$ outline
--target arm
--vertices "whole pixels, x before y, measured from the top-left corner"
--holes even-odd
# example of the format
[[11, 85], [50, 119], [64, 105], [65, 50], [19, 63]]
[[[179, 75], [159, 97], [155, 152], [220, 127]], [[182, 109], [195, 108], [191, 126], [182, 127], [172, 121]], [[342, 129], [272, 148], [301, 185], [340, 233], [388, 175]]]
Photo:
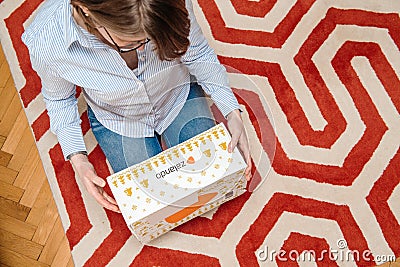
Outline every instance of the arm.
[[47, 111], [50, 118], [50, 128], [53, 133], [56, 134], [65, 158], [78, 151], [86, 151], [86, 149], [80, 124], [81, 124], [77, 104], [77, 100], [75, 96], [76, 92], [75, 86], [71, 83], [61, 78], [51, 70], [51, 68], [39, 60], [32, 56], [31, 55], [31, 60], [33, 68], [41, 78], [42, 88], [42, 93], [46, 106]]
[[87, 190], [96, 200], [99, 204], [108, 209], [119, 212], [116, 202], [105, 192], [103, 188], [106, 184], [104, 180], [97, 176], [93, 166], [89, 161], [87, 155], [76, 153], [82, 151], [86, 152], [86, 148], [83, 137], [83, 134], [80, 126], [81, 122], [79, 115], [77, 104], [77, 100], [75, 96], [76, 90], [75, 85], [63, 79], [53, 72], [49, 66], [37, 59], [31, 55], [31, 60], [33, 68], [37, 72], [41, 79], [42, 85], [42, 92], [50, 120], [50, 127], [52, 132], [56, 134], [63, 152], [64, 157], [69, 159], [74, 168], [75, 173], [81, 179]]
[[231, 112], [236, 109], [239, 109], [240, 107], [229, 85], [225, 67], [221, 65], [213, 49], [209, 45], [202, 33], [201, 29], [194, 15], [191, 0], [186, 0], [186, 4], [190, 19], [191, 24], [189, 38], [190, 44], [188, 49], [181, 59], [182, 63], [186, 65], [190, 73], [196, 77], [197, 81], [202, 87], [205, 92], [209, 95], [223, 115], [225, 117]]
[[252, 166], [248, 140], [241, 116], [238, 102], [229, 85], [225, 67], [221, 65], [213, 49], [209, 46], [207, 41], [203, 35], [194, 15], [191, 0], [186, 0], [186, 4], [190, 18], [191, 26], [189, 38], [190, 42], [189, 48], [181, 60], [188, 68], [191, 74], [195, 76], [198, 82], [206, 93], [210, 96], [221, 112], [227, 119], [227, 126], [232, 135], [232, 139], [227, 150], [231, 153], [236, 146], [238, 146], [246, 161], [247, 167], [245, 171], [246, 180], [251, 180], [251, 168]]

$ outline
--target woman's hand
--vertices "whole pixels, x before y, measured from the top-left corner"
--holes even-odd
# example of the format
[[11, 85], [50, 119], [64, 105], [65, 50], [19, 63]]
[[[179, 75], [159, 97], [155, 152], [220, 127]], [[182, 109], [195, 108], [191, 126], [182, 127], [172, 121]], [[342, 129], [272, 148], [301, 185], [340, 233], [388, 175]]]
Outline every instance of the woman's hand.
[[232, 136], [231, 141], [228, 146], [228, 152], [232, 153], [235, 147], [238, 146], [239, 150], [241, 151], [244, 158], [247, 164], [247, 167], [245, 171], [246, 180], [248, 181], [252, 178], [251, 169], [252, 166], [250, 152], [247, 136], [246, 133], [241, 116], [240, 112], [238, 109], [229, 113], [227, 117], [227, 126]]
[[116, 212], [120, 212], [120, 211], [115, 200], [106, 193], [103, 188], [107, 184], [104, 180], [97, 175], [92, 164], [89, 161], [86, 155], [81, 154], [77, 154], [72, 156], [70, 160], [77, 174], [80, 178], [85, 186], [87, 190], [95, 199], [99, 204], [105, 208]]

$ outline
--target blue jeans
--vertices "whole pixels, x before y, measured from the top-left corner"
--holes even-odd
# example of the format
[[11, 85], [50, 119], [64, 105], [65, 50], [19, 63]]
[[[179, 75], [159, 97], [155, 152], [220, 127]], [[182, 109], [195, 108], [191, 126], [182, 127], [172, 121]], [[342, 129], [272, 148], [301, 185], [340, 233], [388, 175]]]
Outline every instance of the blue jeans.
[[187, 99], [183, 107], [176, 118], [160, 136], [155, 132], [153, 137], [133, 138], [120, 135], [106, 128], [98, 121], [89, 105], [88, 108], [88, 116], [91, 128], [93, 133], [110, 164], [114, 172], [118, 172], [128, 167], [143, 161], [162, 152], [161, 139], [164, 141], [167, 147], [171, 147], [183, 142], [204, 131], [216, 125], [215, 121], [207, 103], [206, 98], [202, 89], [197, 83], [191, 83], [190, 91]]

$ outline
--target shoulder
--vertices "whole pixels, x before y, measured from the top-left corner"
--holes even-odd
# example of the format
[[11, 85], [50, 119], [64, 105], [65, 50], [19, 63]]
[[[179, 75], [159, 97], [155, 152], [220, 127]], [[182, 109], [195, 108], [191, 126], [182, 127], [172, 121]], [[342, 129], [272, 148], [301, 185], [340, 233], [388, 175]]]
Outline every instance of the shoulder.
[[189, 16], [192, 16], [193, 14], [193, 5], [191, 0], [185, 0], [185, 4], [186, 8], [188, 11], [189, 12]]
[[54, 43], [61, 43], [64, 35], [62, 25], [64, 17], [65, 9], [69, 7], [68, 0], [47, 0], [42, 5], [37, 12], [32, 22], [25, 30], [22, 36], [22, 40], [28, 48], [30, 54], [54, 53], [51, 49], [55, 50]]

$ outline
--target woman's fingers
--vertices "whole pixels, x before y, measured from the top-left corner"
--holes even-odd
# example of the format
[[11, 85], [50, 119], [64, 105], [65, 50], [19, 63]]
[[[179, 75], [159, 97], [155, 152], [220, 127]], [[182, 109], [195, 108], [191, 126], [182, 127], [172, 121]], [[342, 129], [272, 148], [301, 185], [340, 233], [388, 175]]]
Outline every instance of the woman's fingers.
[[106, 200], [115, 205], [117, 205], [117, 203], [114, 198], [111, 197], [107, 192], [103, 190], [103, 196], [104, 196]]
[[228, 152], [231, 154], [237, 145], [239, 149], [247, 164], [247, 167], [245, 171], [246, 180], [249, 181], [251, 178], [251, 168], [252, 166], [250, 153], [249, 146], [246, 133], [241, 117], [240, 110], [234, 110], [227, 116], [227, 120], [228, 128], [230, 132], [232, 137], [230, 142], [228, 146]]
[[116, 202], [105, 192], [103, 188], [98, 186], [89, 180], [86, 184], [86, 187], [90, 195], [102, 206], [107, 209], [117, 212], [119, 212], [119, 209]]
[[83, 182], [88, 192], [99, 204], [105, 208], [116, 212], [120, 212], [120, 211], [115, 200], [106, 193], [103, 188], [106, 184], [105, 180], [98, 176], [97, 175], [92, 164], [88, 160], [87, 156], [81, 155], [77, 155], [70, 159], [73, 166], [78, 175]]
[[107, 209], [117, 212], [119, 212], [119, 209], [115, 200], [106, 193], [103, 188], [107, 184], [104, 180], [95, 173], [93, 166], [89, 162], [85, 162], [85, 163], [77, 165], [76, 167], [79, 175], [83, 181], [87, 190], [92, 197], [102, 206]]
[[252, 176], [251, 172], [252, 166], [251, 159], [250, 157], [246, 160], [247, 162], [247, 167], [245, 171], [246, 180], [248, 181], [251, 180]]
[[239, 138], [239, 142], [238, 146], [246, 162], [247, 166], [246, 170], [245, 168], [245, 173], [246, 179], [248, 182], [251, 178], [251, 167], [252, 169], [251, 157], [247, 137], [244, 131], [243, 131], [240, 140]]
[[116, 212], [121, 213], [121, 212], [118, 206], [116, 201], [103, 190], [103, 195], [106, 200], [113, 205], [110, 206], [110, 207], [112, 206], [112, 209], [111, 210]]
[[100, 187], [104, 187], [106, 184], [106, 182], [94, 172], [94, 170], [90, 171], [89, 170], [86, 176], [91, 182]]
[[232, 153], [234, 149], [237, 145], [239, 140], [239, 136], [236, 135], [238, 134], [232, 134], [232, 137], [230, 142], [228, 146], [228, 152], [231, 153]]

